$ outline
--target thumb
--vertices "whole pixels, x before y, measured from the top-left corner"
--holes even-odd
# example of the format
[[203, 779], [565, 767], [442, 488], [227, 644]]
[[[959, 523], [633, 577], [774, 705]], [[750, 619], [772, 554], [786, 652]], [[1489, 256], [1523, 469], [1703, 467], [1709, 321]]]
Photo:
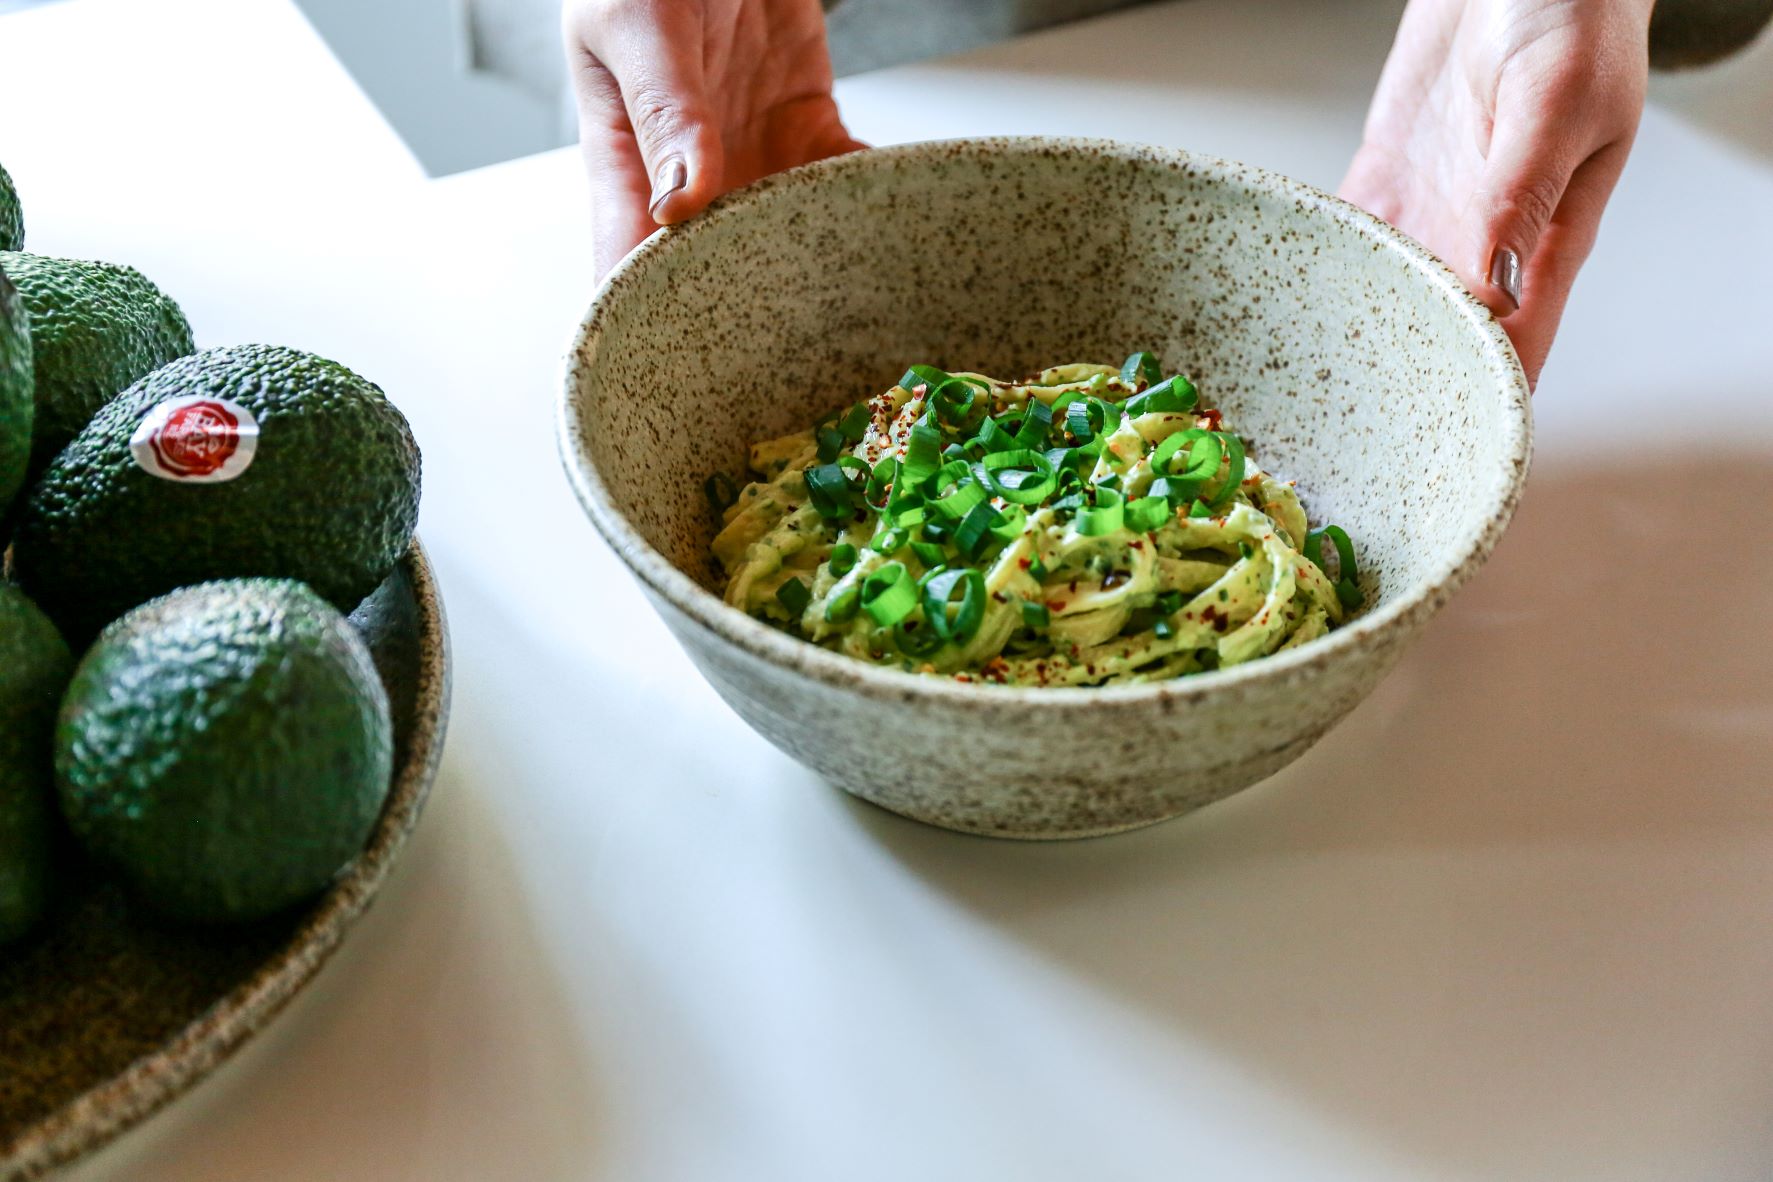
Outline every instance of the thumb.
[[704, 32], [699, 4], [622, 5], [601, 32], [593, 51], [615, 78], [651, 186], [648, 207], [653, 221], [662, 225], [681, 221], [699, 212], [723, 190], [724, 159], [720, 114], [708, 90], [703, 60]]
[[1522, 306], [1529, 267], [1544, 233], [1556, 214], [1572, 175], [1593, 148], [1573, 129], [1549, 121], [1504, 119], [1498, 121], [1478, 188], [1472, 194], [1463, 223], [1465, 243], [1461, 269], [1472, 288], [1500, 319], [1511, 315]]

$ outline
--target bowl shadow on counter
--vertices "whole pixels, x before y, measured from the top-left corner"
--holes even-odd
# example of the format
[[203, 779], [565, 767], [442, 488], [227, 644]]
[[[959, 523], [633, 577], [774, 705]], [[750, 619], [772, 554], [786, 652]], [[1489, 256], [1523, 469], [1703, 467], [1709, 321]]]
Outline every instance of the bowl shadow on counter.
[[1759, 1129], [1773, 1081], [1727, 1065], [1771, 1053], [1764, 902], [1772, 891], [1773, 635], [1773, 550], [1757, 543], [1773, 493], [1773, 461], [1740, 456], [1663, 468], [1542, 466], [1496, 555], [1377, 693], [1303, 760], [1266, 783], [1196, 814], [1123, 837], [1033, 846], [945, 834], [854, 802], [854, 817], [910, 870], [977, 918], [1083, 982], [1125, 1000], [1184, 1056], [1203, 1042], [1310, 1110], [1433, 1166], [1526, 1177], [1549, 1156], [1601, 1166], [1608, 1177], [1697, 1176], [1695, 1159], [1766, 1142]]

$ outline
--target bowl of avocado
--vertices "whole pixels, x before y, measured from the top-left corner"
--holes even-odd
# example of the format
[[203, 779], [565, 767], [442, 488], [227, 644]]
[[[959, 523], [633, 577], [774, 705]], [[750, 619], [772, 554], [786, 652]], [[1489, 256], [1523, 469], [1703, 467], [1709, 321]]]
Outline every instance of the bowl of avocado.
[[450, 683], [442, 597], [416, 534], [421, 454], [406, 419], [380, 388], [339, 363], [282, 345], [199, 347], [177, 302], [130, 266], [23, 253], [23, 222], [10, 178], [0, 171], [0, 744], [0, 1177], [33, 1177], [105, 1143], [209, 1074], [311, 980], [379, 891], [418, 820], [441, 757]]
[[565, 358], [558, 438], [569, 477], [592, 524], [629, 568], [703, 674], [747, 723], [836, 786], [905, 816], [972, 834], [1035, 839], [1104, 835], [1176, 816], [1254, 784], [1294, 761], [1363, 699], [1498, 543], [1522, 491], [1532, 442], [1528, 384], [1503, 328], [1440, 261], [1382, 221], [1323, 192], [1258, 168], [1176, 150], [1095, 140], [1009, 137], [916, 144], [848, 154], [767, 179], [648, 239], [602, 282]]

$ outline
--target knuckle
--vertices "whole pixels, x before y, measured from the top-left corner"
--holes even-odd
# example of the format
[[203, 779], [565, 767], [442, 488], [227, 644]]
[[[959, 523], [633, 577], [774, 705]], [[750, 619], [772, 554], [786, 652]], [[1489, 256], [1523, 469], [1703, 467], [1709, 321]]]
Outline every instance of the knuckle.
[[1503, 211], [1511, 221], [1527, 225], [1536, 233], [1550, 223], [1558, 208], [1564, 186], [1560, 180], [1547, 174], [1534, 174], [1512, 188], [1504, 197]]
[[643, 145], [658, 144], [676, 138], [704, 120], [701, 113], [682, 95], [653, 83], [642, 82], [633, 87], [627, 98], [631, 121]]

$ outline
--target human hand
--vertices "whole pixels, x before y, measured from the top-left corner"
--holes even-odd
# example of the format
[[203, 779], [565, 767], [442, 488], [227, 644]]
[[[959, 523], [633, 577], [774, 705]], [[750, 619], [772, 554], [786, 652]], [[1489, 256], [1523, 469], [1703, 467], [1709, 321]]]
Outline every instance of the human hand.
[[1543, 366], [1576, 275], [1594, 242], [1606, 203], [1622, 171], [1642, 112], [1647, 82], [1650, 0], [1410, 0], [1368, 116], [1364, 140], [1340, 189], [1341, 195], [1399, 227], [1444, 259], [1503, 321], [1533, 382]]
[[845, 129], [832, 96], [832, 75], [820, 0], [564, 0], [564, 38], [579, 108], [581, 146], [592, 187], [597, 269], [600, 276], [658, 226], [689, 219], [719, 195], [779, 170], [862, 147]]

